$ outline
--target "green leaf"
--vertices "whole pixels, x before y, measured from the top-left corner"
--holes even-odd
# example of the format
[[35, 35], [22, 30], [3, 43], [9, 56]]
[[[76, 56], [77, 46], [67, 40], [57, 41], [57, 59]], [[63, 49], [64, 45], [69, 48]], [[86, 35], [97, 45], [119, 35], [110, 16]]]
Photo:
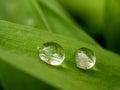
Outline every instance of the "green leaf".
[[[47, 89], [53, 90], [56, 88], [52, 87], [46, 83], [41, 80], [38, 80], [34, 77], [30, 75], [25, 73], [25, 72], [20, 70], [15, 67], [14, 67], [9, 64], [5, 62], [2, 62], [2, 59], [0, 59], [0, 64], [1, 62], [0, 67], [0, 73], [3, 73], [1, 74], [0, 75], [1, 78], [0, 79], [2, 82], [0, 90], [34, 90], [32, 89], [37, 90], [39, 89], [42, 90], [40, 89], [45, 90], [49, 90]], [[16, 60], [18, 60], [17, 58]]]
[[[38, 90], [43, 84], [43, 89], [45, 89], [45, 86], [52, 88], [50, 89], [57, 88], [55, 89], [70, 90], [118, 90], [120, 87], [120, 64], [119, 66], [120, 60], [120, 56], [116, 54], [110, 52], [103, 49], [84, 42], [72, 39], [55, 34], [47, 32], [42, 30], [20, 25], [15, 24], [3, 21], [0, 21], [0, 79], [2, 83], [0, 83], [4, 86], [5, 90]], [[62, 65], [57, 67], [51, 66], [43, 62], [39, 59], [39, 51], [36, 49], [44, 43], [48, 42], [51, 41], [58, 43], [64, 48], [66, 54], [66, 58]], [[74, 53], [77, 49], [82, 47], [86, 47], [91, 49], [95, 52], [97, 59], [96, 65], [93, 69], [85, 71], [82, 70], [77, 68], [75, 62], [74, 57]]]
[[30, 1], [32, 0], [1, 0], [0, 3], [0, 19], [10, 21], [12, 22], [21, 24], [26, 25], [33, 26], [39, 28], [41, 28], [47, 30], [47, 29], [42, 20], [42, 16], [41, 18], [38, 13], [37, 13], [35, 8], [34, 7], [32, 2]]
[[[55, 0], [16, 0], [2, 0], [1, 3], [0, 7], [1, 7], [0, 13], [1, 19], [6, 20], [17, 23], [21, 24], [25, 24], [27, 18], [28, 25], [30, 23], [32, 23], [31, 18], [33, 21], [34, 24], [35, 22], [35, 26], [34, 25], [30, 25], [33, 26], [51, 32], [64, 36], [71, 38], [78, 39], [76, 40], [81, 40], [85, 42], [90, 43], [96, 46], [100, 46], [98, 44], [81, 29], [69, 18], [69, 16]], [[14, 11], [9, 10], [10, 8], [11, 6], [13, 10]], [[84, 38], [85, 37], [87, 38]]]
[[120, 43], [117, 42], [120, 41], [120, 29], [119, 31], [120, 25], [120, 1], [118, 0], [71, 0], [73, 1], [65, 0], [57, 0], [76, 18], [78, 19], [75, 21], [78, 21], [84, 29], [85, 30], [93, 37], [101, 43], [106, 48], [110, 50], [114, 51], [118, 53], [120, 53]]
[[[90, 43], [96, 46], [100, 46], [92, 39], [87, 35], [86, 34], [80, 27], [77, 27], [79, 26], [75, 24], [73, 20], [71, 20], [69, 15], [65, 12], [59, 4], [60, 3], [58, 3], [54, 0], [33, 0], [34, 4], [34, 5], [37, 9], [40, 15], [43, 15], [43, 19], [45, 23], [49, 28], [50, 30], [48, 31], [51, 31], [57, 34], [69, 37], [70, 39], [71, 37], [78, 40], [81, 40], [87, 43]], [[84, 38], [85, 37], [87, 38]]]
[[120, 42], [119, 44], [120, 38], [120, 1], [118, 0], [109, 0], [108, 2], [107, 0], [106, 11], [106, 30], [104, 31], [104, 35], [106, 39], [106, 44], [107, 48], [117, 52], [120, 53]]
[[76, 21], [78, 21], [84, 29], [85, 30], [92, 36], [96, 38], [97, 36], [98, 38], [98, 35], [102, 34], [103, 29], [104, 31], [104, 26], [105, 22], [104, 20], [105, 18], [106, 0], [71, 0], [73, 1], [66, 0], [56, 0], [58, 1], [74, 16], [75, 16]]

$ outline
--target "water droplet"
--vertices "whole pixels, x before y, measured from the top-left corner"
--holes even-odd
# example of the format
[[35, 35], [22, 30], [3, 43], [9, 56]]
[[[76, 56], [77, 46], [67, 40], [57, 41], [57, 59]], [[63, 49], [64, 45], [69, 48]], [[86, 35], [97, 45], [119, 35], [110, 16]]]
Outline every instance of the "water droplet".
[[43, 45], [39, 50], [39, 55], [41, 60], [51, 65], [52, 65], [56, 66], [61, 64], [64, 60], [65, 58], [65, 54], [63, 48], [58, 44], [53, 42], [49, 42], [44, 44]]
[[76, 59], [76, 63], [77, 67], [84, 69], [84, 70], [92, 68], [95, 64], [96, 60], [96, 57], [93, 51], [87, 48], [81, 48], [77, 50], [75, 58]]

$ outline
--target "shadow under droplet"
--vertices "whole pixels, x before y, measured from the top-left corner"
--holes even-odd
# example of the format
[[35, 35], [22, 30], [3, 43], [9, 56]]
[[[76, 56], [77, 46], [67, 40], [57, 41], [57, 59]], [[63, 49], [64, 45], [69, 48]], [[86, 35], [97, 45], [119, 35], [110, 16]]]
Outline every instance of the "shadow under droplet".
[[51, 67], [56, 67], [56, 69], [63, 70], [67, 70], [67, 66], [64, 64], [62, 64], [58, 66], [53, 66]]
[[83, 70], [81, 68], [81, 72], [88, 74], [90, 76], [95, 77], [100, 75], [98, 74], [102, 73], [96, 68], [91, 68], [93, 69]]

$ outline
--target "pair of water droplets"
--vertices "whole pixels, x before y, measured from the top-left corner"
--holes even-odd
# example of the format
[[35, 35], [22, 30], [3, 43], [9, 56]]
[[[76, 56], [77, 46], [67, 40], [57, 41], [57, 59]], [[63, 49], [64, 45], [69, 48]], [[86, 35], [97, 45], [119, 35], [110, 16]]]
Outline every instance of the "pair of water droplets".
[[[51, 65], [56, 66], [60, 65], [64, 60], [65, 58], [65, 54], [64, 49], [58, 44], [53, 42], [49, 42], [44, 44], [43, 45], [43, 46], [39, 48], [39, 56], [41, 60]], [[75, 54], [75, 58], [76, 64], [78, 68], [86, 69], [90, 69], [91, 68], [95, 65], [96, 59], [96, 58], [93, 51], [87, 48], [80, 48], [80, 50], [79, 48]]]

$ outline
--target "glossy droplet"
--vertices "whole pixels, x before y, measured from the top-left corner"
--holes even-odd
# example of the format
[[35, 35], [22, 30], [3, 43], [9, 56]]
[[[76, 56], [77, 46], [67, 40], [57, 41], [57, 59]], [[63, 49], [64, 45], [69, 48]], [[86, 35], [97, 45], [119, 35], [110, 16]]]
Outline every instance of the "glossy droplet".
[[96, 57], [93, 51], [87, 48], [81, 48], [77, 50], [76, 55], [76, 63], [77, 67], [84, 69], [88, 69], [92, 68], [95, 64], [96, 60]]
[[64, 61], [65, 55], [63, 48], [58, 44], [53, 42], [49, 42], [44, 44], [43, 45], [39, 50], [39, 55], [41, 60], [51, 65], [57, 66], [58, 65], [59, 65]]

